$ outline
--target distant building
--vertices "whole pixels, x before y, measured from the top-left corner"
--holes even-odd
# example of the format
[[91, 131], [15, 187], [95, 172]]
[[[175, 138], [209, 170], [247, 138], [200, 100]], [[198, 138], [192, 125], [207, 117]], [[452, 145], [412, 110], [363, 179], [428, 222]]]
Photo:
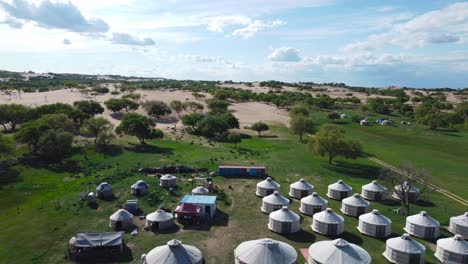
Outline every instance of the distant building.
[[218, 168], [218, 174], [221, 176], [225, 176], [229, 177], [230, 176], [251, 177], [264, 177], [266, 174], [266, 167], [264, 166], [244, 166], [224, 165], [220, 165]]

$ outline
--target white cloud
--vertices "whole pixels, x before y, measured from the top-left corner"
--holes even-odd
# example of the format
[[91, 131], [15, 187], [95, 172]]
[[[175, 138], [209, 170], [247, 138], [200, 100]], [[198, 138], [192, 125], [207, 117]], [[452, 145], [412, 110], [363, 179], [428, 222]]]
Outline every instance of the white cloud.
[[259, 20], [255, 20], [250, 24], [243, 28], [237, 29], [233, 31], [231, 35], [234, 36], [238, 36], [244, 38], [248, 38], [252, 37], [257, 33], [262, 30], [269, 28], [272, 28], [285, 25], [288, 23], [280, 20], [276, 20], [271, 22], [266, 22]]
[[291, 47], [281, 47], [272, 51], [272, 53], [268, 55], [268, 59], [272, 60], [273, 61], [281, 61], [296, 62], [301, 60], [301, 58], [299, 55], [299, 50], [296, 49]]
[[113, 33], [111, 39], [110, 39], [113, 44], [117, 44], [135, 46], [151, 46], [155, 45], [155, 44], [154, 40], [150, 38], [146, 38], [142, 39], [138, 38], [126, 33]]
[[374, 9], [378, 12], [385, 13], [394, 11], [398, 9], [398, 7], [394, 6], [381, 6]]
[[72, 44], [70, 40], [66, 38], [64, 39], [63, 40], [63, 44], [66, 45], [71, 45]]
[[217, 16], [215, 17], [211, 17], [207, 19], [207, 28], [209, 31], [216, 32], [223, 32], [225, 28], [230, 26], [237, 25], [246, 25], [250, 24], [252, 20], [248, 17], [244, 16]]

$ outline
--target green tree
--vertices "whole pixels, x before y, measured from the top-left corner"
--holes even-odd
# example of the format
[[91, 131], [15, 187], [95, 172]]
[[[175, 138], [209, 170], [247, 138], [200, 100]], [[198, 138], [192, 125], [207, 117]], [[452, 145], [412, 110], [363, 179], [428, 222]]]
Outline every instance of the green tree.
[[104, 102], [105, 106], [110, 110], [114, 112], [119, 112], [123, 110], [127, 112], [131, 110], [136, 110], [139, 108], [139, 104], [129, 99], [127, 99], [123, 98], [119, 99], [112, 98]]
[[369, 109], [367, 105], [362, 105], [361, 104], [360, 109], [363, 113], [365, 116], [367, 113], [367, 112]]
[[299, 139], [301, 143], [303, 140], [303, 135], [306, 133], [310, 133], [314, 131], [314, 125], [313, 121], [309, 117], [305, 116], [302, 114], [296, 114], [291, 117], [290, 122], [290, 129], [293, 134], [298, 135], [299, 135]]
[[308, 108], [306, 106], [302, 105], [296, 105], [291, 109], [290, 114], [291, 116], [300, 114], [304, 116], [308, 117], [310, 113]]
[[81, 128], [81, 133], [86, 136], [94, 138], [94, 144], [98, 146], [103, 146], [103, 147], [107, 146], [114, 137], [113, 130], [114, 126], [110, 121], [102, 117], [98, 117], [96, 118], [91, 118], [86, 120]]
[[212, 137], [220, 135], [225, 135], [229, 129], [235, 128], [239, 128], [239, 122], [230, 112], [224, 112], [220, 113], [216, 112], [214, 113], [210, 113], [197, 123], [197, 131], [202, 135], [208, 137]]
[[73, 106], [83, 112], [91, 116], [94, 116], [98, 114], [102, 114], [104, 111], [104, 109], [98, 102], [89, 100], [83, 100], [81, 101], [77, 101], [73, 103]]
[[227, 111], [228, 107], [231, 104], [227, 101], [214, 98], [212, 99], [205, 100], [208, 106], [208, 108], [213, 111]]
[[265, 123], [260, 121], [261, 122], [257, 122], [253, 124], [250, 128], [258, 133], [259, 138], [261, 134], [261, 133], [265, 131], [269, 130], [269, 126]]
[[0, 156], [1, 158], [2, 154], [9, 154], [13, 152], [14, 150], [14, 145], [12, 141], [1, 133], [0, 134]]
[[39, 148], [37, 152], [43, 157], [48, 160], [55, 161], [59, 161], [63, 160], [66, 155], [70, 152], [72, 148], [73, 138], [73, 134], [62, 130], [57, 130], [49, 129], [44, 132], [40, 137], [38, 142]]
[[176, 112], [179, 117], [180, 117], [180, 113], [184, 110], [184, 106], [182, 102], [178, 100], [173, 100], [172, 102], [171, 100], [169, 107], [170, 105], [170, 108]]
[[199, 121], [200, 121], [205, 117], [203, 114], [199, 113], [192, 113], [185, 115], [181, 118], [183, 125], [188, 126], [189, 126], [192, 128], [194, 132], [197, 132], [197, 128], [196, 127]]
[[237, 148], [237, 144], [241, 142], [242, 138], [240, 134], [236, 133], [229, 133], [228, 137], [227, 138], [228, 142], [233, 143], [236, 148]]
[[193, 92], [192, 94], [195, 98], [196, 100], [200, 100], [206, 97], [205, 95], [198, 92]]
[[133, 101], [136, 102], [141, 99], [141, 94], [137, 93], [132, 93], [124, 95], [121, 97], [124, 99], [128, 99]]
[[327, 115], [327, 118], [333, 121], [339, 119], [340, 119], [340, 115], [338, 113], [334, 112], [330, 113]]
[[129, 113], [124, 115], [122, 120], [120, 124], [116, 129], [116, 133], [121, 134], [125, 134], [137, 137], [141, 144], [146, 144], [145, 139], [159, 138], [164, 135], [154, 129], [155, 123], [149, 118], [145, 116], [139, 114], [133, 113]]
[[188, 102], [184, 102], [183, 105], [182, 104], [184, 110], [189, 109], [193, 112], [199, 112], [203, 111], [204, 108], [203, 104], [197, 102], [189, 101]]
[[0, 122], [4, 128], [5, 131], [7, 123], [11, 127], [11, 131], [15, 131], [17, 125], [21, 124], [27, 120], [30, 108], [26, 106], [18, 104], [9, 104], [5, 105], [0, 105]]
[[143, 104], [143, 107], [149, 116], [156, 118], [154, 119], [159, 119], [160, 117], [171, 113], [172, 112], [170, 108], [165, 102], [156, 100], [151, 100], [153, 101], [148, 101]]

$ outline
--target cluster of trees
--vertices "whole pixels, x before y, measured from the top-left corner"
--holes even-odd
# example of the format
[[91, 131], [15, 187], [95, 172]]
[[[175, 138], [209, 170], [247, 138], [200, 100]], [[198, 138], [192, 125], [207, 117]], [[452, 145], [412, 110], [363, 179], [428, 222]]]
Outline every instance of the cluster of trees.
[[314, 132], [315, 128], [315, 127], [314, 123], [312, 119], [309, 115], [310, 115], [309, 109], [306, 106], [302, 105], [298, 105], [294, 107], [293, 107], [290, 112], [290, 131], [294, 134], [299, 136], [299, 141], [303, 143], [303, 138], [304, 134]]

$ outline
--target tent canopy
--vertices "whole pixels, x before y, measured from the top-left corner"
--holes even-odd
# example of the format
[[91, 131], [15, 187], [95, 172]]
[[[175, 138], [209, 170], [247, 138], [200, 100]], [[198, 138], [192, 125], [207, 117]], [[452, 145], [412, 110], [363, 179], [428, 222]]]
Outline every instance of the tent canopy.
[[267, 179], [258, 183], [257, 182], [257, 187], [263, 188], [266, 189], [276, 189], [280, 187], [280, 184], [279, 184], [274, 181], [269, 177]]
[[195, 205], [186, 203], [183, 203], [176, 207], [175, 212], [179, 214], [191, 215], [195, 215], [200, 214], [200, 207], [199, 207]]
[[329, 189], [339, 191], [351, 191], [352, 189], [353, 188], [346, 184], [345, 184], [343, 180], [339, 180], [338, 182], [331, 184], [328, 187]]
[[133, 215], [126, 210], [124, 209], [119, 209], [119, 210], [110, 216], [110, 220], [117, 221], [125, 221], [133, 218]]
[[235, 249], [234, 254], [237, 259], [244, 263], [257, 263], [280, 264], [289, 264], [296, 263], [297, 259], [297, 253], [295, 249], [288, 244], [283, 242], [277, 241], [267, 238], [262, 239], [247, 241], [242, 243]]
[[84, 247], [88, 248], [97, 247], [102, 247], [119, 246], [123, 244], [123, 236], [124, 232], [110, 232], [108, 233], [79, 233], [76, 235], [75, 246], [84, 248]]
[[353, 206], [362, 207], [366, 207], [370, 206], [370, 203], [366, 200], [364, 199], [357, 193], [352, 196], [344, 199], [342, 201], [343, 204]]
[[162, 222], [171, 220], [173, 218], [172, 214], [162, 210], [158, 210], [154, 212], [147, 215], [146, 218], [148, 220], [154, 222]]
[[410, 235], [405, 233], [400, 237], [391, 238], [386, 241], [386, 245], [391, 248], [395, 250], [398, 250], [402, 252], [419, 254], [425, 252], [425, 248], [423, 245], [416, 241], [412, 239]]
[[436, 227], [440, 226], [440, 223], [429, 215], [426, 211], [422, 211], [418, 214], [414, 214], [416, 215], [409, 216], [406, 218], [408, 222], [418, 225], [423, 226], [429, 227], [431, 226]]
[[363, 189], [366, 190], [376, 192], [384, 192], [388, 189], [387, 188], [378, 183], [376, 180], [375, 180], [370, 183], [362, 186]]
[[328, 204], [328, 201], [325, 199], [321, 197], [315, 192], [312, 193], [312, 194], [301, 199], [301, 203], [302, 203], [310, 205], [324, 205]]
[[327, 208], [327, 209], [321, 212], [319, 212], [313, 215], [313, 219], [321, 222], [328, 223], [340, 223], [344, 222], [344, 218], [341, 216], [335, 213], [331, 208]]
[[321, 263], [352, 264], [362, 264], [371, 263], [371, 258], [369, 254], [363, 249], [355, 244], [349, 243], [345, 240], [340, 238], [332, 241], [323, 241], [317, 242], [313, 244], [309, 247], [309, 257]]
[[290, 187], [295, 189], [302, 190], [313, 190], [314, 188], [314, 186], [308, 183], [305, 179], [301, 178], [300, 180], [296, 182], [291, 184]]
[[169, 241], [166, 245], [160, 246], [153, 249], [145, 256], [145, 263], [150, 264], [187, 264], [202, 263], [202, 259], [203, 259], [201, 251], [197, 248], [193, 246], [189, 245], [182, 244], [182, 242], [174, 239]]

